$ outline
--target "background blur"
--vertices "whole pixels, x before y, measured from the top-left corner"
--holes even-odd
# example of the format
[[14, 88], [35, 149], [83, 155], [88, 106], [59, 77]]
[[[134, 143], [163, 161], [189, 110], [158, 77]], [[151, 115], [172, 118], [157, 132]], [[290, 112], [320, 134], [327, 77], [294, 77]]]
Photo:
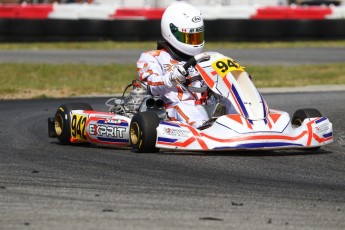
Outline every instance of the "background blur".
[[[160, 19], [167, 5], [174, 1], [167, 0], [62, 0], [0, 0], [0, 42], [35, 42], [58, 41], [96, 41], [103, 40], [126, 41], [155, 41], [161, 39], [160, 30]], [[345, 8], [344, 1], [337, 0], [204, 0], [189, 0], [188, 2], [198, 7], [204, 16], [206, 32], [206, 41], [241, 41], [304, 40], [338, 40], [345, 39]]]
[[[193, 5], [212, 5], [216, 4], [227, 5], [252, 5], [257, 4], [270, 6], [279, 5], [287, 5], [291, 4], [302, 5], [340, 5], [343, 0], [254, 0], [194, 0], [190, 0], [186, 1]], [[64, 3], [81, 3], [83, 2], [105, 4], [115, 4], [120, 6], [135, 7], [165, 7], [170, 4], [174, 0], [26, 0], [28, 1], [20, 0], [0, 0], [0, 3], [21, 3], [25, 2], [30, 3], [53, 3], [55, 2], [63, 4]]]

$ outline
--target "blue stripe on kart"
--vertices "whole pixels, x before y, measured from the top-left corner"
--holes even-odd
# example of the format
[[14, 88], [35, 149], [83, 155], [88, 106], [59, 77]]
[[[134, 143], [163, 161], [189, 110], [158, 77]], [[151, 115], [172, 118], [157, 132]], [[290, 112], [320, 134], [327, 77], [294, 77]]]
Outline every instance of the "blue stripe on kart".
[[168, 138], [158, 137], [158, 141], [170, 143], [174, 143], [179, 139]]
[[267, 148], [280, 147], [297, 146], [304, 146], [301, 144], [297, 144], [281, 142], [276, 142], [272, 143], [253, 143], [243, 144], [233, 147], [224, 147], [214, 148], [217, 149], [224, 149], [233, 148], [233, 149], [240, 148], [238, 149], [245, 148], [249, 149], [252, 148]]
[[316, 121], [314, 122], [317, 124], [327, 119], [328, 118], [322, 117], [324, 118], [319, 119]]
[[177, 124], [173, 124], [168, 122], [163, 121], [159, 124], [166, 125], [176, 127], [181, 127]]
[[261, 94], [260, 93], [261, 102], [263, 106], [264, 114], [264, 118], [268, 117], [267, 116], [266, 111], [266, 106], [264, 102], [264, 100]]
[[326, 138], [330, 137], [334, 134], [331, 132], [330, 133], [324, 134], [323, 137]]
[[231, 87], [234, 94], [243, 112], [245, 117], [248, 118], [248, 113], [245, 107], [243, 102], [240, 97], [234, 85], [231, 86], [233, 87]]
[[127, 139], [117, 139], [111, 138], [97, 137], [97, 139], [104, 142], [108, 142], [121, 143], [127, 143], [130, 141]]

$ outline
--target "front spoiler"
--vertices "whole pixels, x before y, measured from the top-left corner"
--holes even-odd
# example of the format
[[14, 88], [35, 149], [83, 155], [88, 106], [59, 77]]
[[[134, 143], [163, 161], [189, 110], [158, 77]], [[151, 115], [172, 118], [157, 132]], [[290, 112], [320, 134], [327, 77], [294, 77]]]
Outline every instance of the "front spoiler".
[[203, 130], [199, 130], [194, 128], [189, 125], [178, 122], [170, 121], [165, 121], [161, 122], [157, 129], [157, 136], [156, 147], [164, 149], [177, 149], [195, 151], [223, 151], [246, 150], [279, 149], [313, 148], [317, 148], [333, 142], [333, 130], [332, 125], [326, 117], [318, 117], [316, 118], [309, 118], [304, 120], [301, 126], [297, 127], [293, 127], [289, 121], [283, 121], [284, 124], [275, 124], [283, 128], [277, 130], [271, 125], [270, 129], [263, 127], [253, 128], [249, 131], [244, 123], [241, 131], [238, 126], [234, 130], [234, 124], [223, 119], [218, 119], [210, 128]]

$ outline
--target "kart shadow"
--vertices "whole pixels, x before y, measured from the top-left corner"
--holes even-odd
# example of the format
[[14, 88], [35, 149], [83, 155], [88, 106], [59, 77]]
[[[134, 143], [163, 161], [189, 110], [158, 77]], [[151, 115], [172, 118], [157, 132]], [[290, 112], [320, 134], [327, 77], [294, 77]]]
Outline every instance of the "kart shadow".
[[323, 155], [330, 154], [333, 152], [328, 150], [319, 149], [317, 150], [258, 150], [244, 151], [246, 150], [238, 151], [229, 151], [225, 152], [221, 151], [197, 152], [192, 152], [190, 151], [186, 152], [182, 152], [162, 150], [158, 153], [156, 154], [172, 155], [176, 155], [183, 156], [181, 155], [196, 156], [227, 156], [232, 157], [230, 156], [252, 157], [257, 157], [274, 156], [279, 157], [307, 155]]
[[[232, 157], [230, 156], [247, 157], [255, 157], [274, 156], [278, 157], [310, 155], [324, 155], [333, 153], [332, 151], [321, 149], [304, 149], [282, 150], [250, 150], [218, 151], [209, 151], [205, 152], [199, 151], [188, 151], [170, 150], [166, 150], [162, 149], [157, 153], [135, 153], [130, 146], [118, 146], [120, 147], [112, 146], [98, 145], [90, 143], [79, 143], [72, 146], [75, 147], [87, 148], [94, 149], [92, 148], [101, 149], [118, 150], [125, 151], [129, 151], [135, 154], [146, 154], [165, 155], [169, 155], [184, 156], [182, 155], [191, 156], [227, 156]], [[58, 142], [52, 141], [49, 143], [53, 144], [66, 146]]]
[[55, 141], [51, 141], [50, 144], [53, 144], [63, 146], [69, 146], [75, 148], [80, 148], [97, 149], [101, 149], [118, 150], [126, 151], [130, 151], [133, 149], [129, 146], [113, 146], [99, 145], [91, 143], [76, 143], [72, 145], [66, 145], [59, 143], [61, 142]]

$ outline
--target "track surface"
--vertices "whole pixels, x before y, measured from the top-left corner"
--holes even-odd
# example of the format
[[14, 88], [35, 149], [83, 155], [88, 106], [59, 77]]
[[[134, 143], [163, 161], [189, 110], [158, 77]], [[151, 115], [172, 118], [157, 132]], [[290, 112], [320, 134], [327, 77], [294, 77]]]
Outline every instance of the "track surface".
[[345, 92], [322, 92], [324, 93], [263, 94], [271, 108], [284, 110], [292, 114], [297, 108], [316, 107], [333, 122], [336, 142], [315, 152], [295, 151], [263, 152], [201, 153], [163, 152], [156, 154], [136, 154], [127, 149], [122, 149], [92, 146], [65, 146], [58, 144], [57, 140], [47, 138], [47, 117], [52, 116], [60, 104], [68, 102], [89, 102], [95, 109], [105, 111], [105, 98], [83, 99], [61, 99], [0, 101], [0, 229], [180, 229], [345, 229], [345, 153], [344, 104]]
[[[329, 63], [345, 63], [345, 47], [338, 47], [334, 48], [275, 48], [265, 49], [261, 48], [255, 49], [237, 49], [215, 50], [236, 59], [240, 63], [244, 65], [250, 64], [265, 65], [277, 64], [282, 65], [308, 64]], [[0, 62], [10, 62], [31, 63], [35, 62], [44, 63], [77, 63], [98, 64], [121, 63], [136, 63], [140, 55], [144, 50], [135, 49], [129, 50], [123, 50], [119, 49], [110, 51], [102, 50], [36, 50], [21, 50], [1, 51]]]

